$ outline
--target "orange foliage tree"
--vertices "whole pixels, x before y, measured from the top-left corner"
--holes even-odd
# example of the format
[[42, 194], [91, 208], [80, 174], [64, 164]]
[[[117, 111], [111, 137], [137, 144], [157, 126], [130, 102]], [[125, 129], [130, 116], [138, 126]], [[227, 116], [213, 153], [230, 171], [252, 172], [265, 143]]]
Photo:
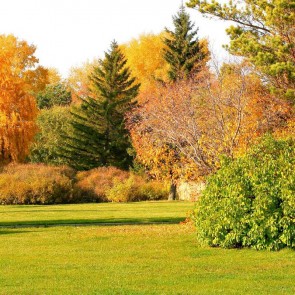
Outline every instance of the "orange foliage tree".
[[250, 74], [248, 69], [242, 66], [233, 65], [225, 67], [215, 75], [205, 70], [201, 72], [191, 80], [181, 80], [157, 89], [157, 92], [146, 94], [142, 104], [129, 118], [131, 134], [139, 159], [147, 163], [152, 163], [156, 160], [158, 149], [168, 144], [176, 150], [178, 156], [173, 165], [177, 165], [177, 169], [181, 171], [180, 174], [189, 173], [190, 177], [201, 178], [215, 171], [219, 166], [221, 155], [233, 157], [238, 153], [245, 151], [255, 138], [268, 131], [272, 131], [286, 121], [290, 108], [287, 103], [278, 99], [271, 97], [258, 78]]
[[24, 41], [20, 41], [15, 37], [11, 35], [0, 35], [0, 90], [0, 163], [5, 163], [13, 161], [22, 161], [28, 153], [28, 148], [36, 131], [36, 126], [35, 121], [37, 114], [37, 109], [34, 97], [30, 94], [33, 90], [38, 88], [38, 72], [34, 73], [33, 68], [38, 61], [34, 55], [35, 47], [29, 45]]

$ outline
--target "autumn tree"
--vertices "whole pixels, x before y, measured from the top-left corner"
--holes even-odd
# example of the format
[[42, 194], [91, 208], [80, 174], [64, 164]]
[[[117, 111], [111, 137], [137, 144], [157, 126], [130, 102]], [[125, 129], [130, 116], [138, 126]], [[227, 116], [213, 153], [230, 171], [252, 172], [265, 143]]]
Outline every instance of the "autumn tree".
[[50, 67], [52, 68], [47, 68], [48, 78], [48, 83], [46, 84], [52, 84], [50, 85], [58, 84], [62, 82], [62, 78], [59, 72], [56, 68]]
[[168, 74], [171, 81], [175, 81], [178, 79], [186, 78], [200, 71], [208, 59], [208, 50], [206, 41], [200, 42], [197, 36], [198, 29], [194, 29], [194, 23], [190, 20], [190, 16], [185, 10], [184, 6], [182, 4], [176, 16], [173, 16], [174, 31], [166, 29], [167, 36], [163, 39], [166, 46], [163, 50], [164, 52], [164, 58], [170, 67], [168, 71]]
[[[184, 167], [192, 167], [195, 178], [201, 178], [219, 169], [220, 155], [225, 155], [232, 158], [246, 150], [253, 140], [268, 131], [272, 131], [288, 117], [289, 107], [287, 103], [275, 98], [271, 97], [260, 80], [249, 72], [247, 68], [235, 65], [228, 65], [223, 70], [219, 71], [214, 75], [208, 71], [200, 73], [191, 80], [180, 80], [159, 89], [157, 93], [151, 93], [144, 103], [131, 116], [131, 133], [135, 140], [140, 137], [150, 145], [157, 147], [169, 144], [176, 150], [180, 164]], [[144, 146], [142, 151], [140, 146], [136, 146], [138, 155], [153, 161], [158, 154], [154, 153], [148, 153]]]
[[133, 39], [129, 42], [120, 46], [127, 60], [127, 65], [130, 69], [137, 80], [141, 85], [140, 92], [151, 91], [158, 87], [159, 80], [160, 81], [168, 82], [168, 77], [167, 73], [169, 68], [169, 65], [163, 57], [162, 52], [166, 46], [163, 42], [164, 37], [168, 34], [164, 32], [158, 34], [146, 34], [140, 35], [137, 39]]
[[36, 126], [35, 121], [37, 114], [37, 109], [34, 97], [30, 94], [37, 80], [31, 78], [38, 76], [38, 71], [34, 72], [35, 66], [38, 61], [34, 55], [35, 51], [35, 47], [27, 44], [27, 42], [18, 40], [17, 38], [11, 35], [0, 35], [0, 90], [1, 88], [0, 97], [0, 163], [7, 163], [13, 161], [22, 161], [28, 153], [29, 146], [36, 131]]
[[261, 75], [263, 80], [268, 83], [273, 92], [279, 93], [288, 99], [294, 102], [295, 96], [295, 16], [294, 1], [286, 0], [245, 0], [239, 1], [235, 0], [231, 1], [227, 4], [222, 4], [218, 1], [200, 0], [191, 0], [187, 3], [189, 7], [195, 8], [205, 16], [214, 17], [224, 20], [230, 21], [236, 24], [229, 27], [227, 31], [231, 41], [228, 47], [230, 53], [247, 58], [255, 67]]
[[[197, 37], [197, 30], [194, 30], [194, 25], [190, 20], [189, 16], [185, 11], [182, 5], [177, 15], [173, 17], [174, 31], [166, 30], [163, 36], [163, 42], [162, 57], [166, 62], [168, 66], [167, 74], [168, 78], [157, 86], [152, 92], [148, 89], [139, 96], [139, 101], [144, 102], [148, 98], [151, 106], [153, 105], [153, 98], [150, 93], [159, 94], [158, 89], [163, 89], [170, 86], [168, 82], [175, 82], [182, 79], [188, 79], [198, 73], [205, 65], [208, 59], [208, 48], [205, 39], [201, 43]], [[165, 137], [158, 140], [151, 140], [146, 132], [145, 135], [140, 142], [144, 142], [144, 151], [138, 144], [138, 139], [141, 135], [133, 132], [133, 143], [137, 148], [137, 157], [147, 168], [151, 172], [158, 177], [169, 179], [171, 182], [169, 199], [176, 199], [176, 186], [181, 174], [188, 174], [183, 170], [188, 170], [189, 164], [184, 165], [185, 160], [176, 147], [169, 141], [165, 142]], [[155, 103], [153, 107], [162, 109], [162, 105]], [[150, 109], [151, 112], [157, 112], [157, 109], [154, 110]], [[161, 102], [165, 105], [165, 100]]]
[[126, 65], [126, 60], [115, 41], [113, 41], [109, 51], [105, 53], [105, 58], [99, 62], [98, 66], [94, 68], [91, 78], [93, 92], [91, 97], [83, 98], [80, 106], [73, 108], [71, 125], [73, 132], [66, 137], [67, 141], [63, 153], [69, 164], [74, 167], [81, 170], [89, 169], [100, 166], [107, 166], [111, 165], [126, 169], [132, 162], [132, 158], [128, 152], [131, 147], [128, 132], [125, 127], [124, 115], [131, 109], [135, 102], [134, 100], [138, 92], [139, 84], [135, 84], [135, 78], [131, 77], [130, 71]]

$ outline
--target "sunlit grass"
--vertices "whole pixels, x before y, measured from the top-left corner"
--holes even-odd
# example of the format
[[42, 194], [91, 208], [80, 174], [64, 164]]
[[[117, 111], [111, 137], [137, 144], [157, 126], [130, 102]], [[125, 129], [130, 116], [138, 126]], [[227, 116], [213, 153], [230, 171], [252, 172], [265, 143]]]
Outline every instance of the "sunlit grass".
[[[187, 211], [193, 208], [193, 203], [173, 202], [143, 202], [127, 204], [100, 204], [41, 206], [0, 206], [0, 213], [0, 280], [0, 295], [21, 294], [137, 294], [204, 294], [295, 294], [295, 252], [290, 250], [275, 252], [258, 251], [245, 249], [241, 250], [227, 250], [215, 248], [202, 248], [196, 243], [194, 227], [190, 223], [181, 224], [177, 221], [185, 219]], [[3, 228], [4, 224], [16, 225], [33, 224], [58, 224], [62, 221], [72, 223], [72, 226], [17, 228]], [[73, 226], [78, 220], [81, 224], [95, 221], [96, 225], [82, 226]], [[113, 225], [99, 226], [104, 220], [116, 220]], [[146, 224], [156, 220], [163, 222], [172, 221], [176, 224]]]
[[132, 223], [145, 223], [162, 222], [177, 223], [186, 218], [187, 212], [193, 209], [194, 204], [190, 202], [169, 202], [149, 202], [127, 203], [105, 203], [69, 205], [35, 206], [30, 205], [26, 206], [22, 205], [16, 206], [0, 206], [0, 227], [8, 225], [12, 226], [23, 225], [43, 225], [66, 224], [121, 223], [129, 224]]
[[194, 229], [189, 225], [175, 224], [173, 225], [150, 225], [67, 227], [12, 229], [0, 229], [0, 294], [136, 294], [294, 294], [295, 268], [295, 251], [287, 250], [279, 252], [260, 252], [252, 250], [228, 250], [209, 248], [199, 248], [195, 241]]

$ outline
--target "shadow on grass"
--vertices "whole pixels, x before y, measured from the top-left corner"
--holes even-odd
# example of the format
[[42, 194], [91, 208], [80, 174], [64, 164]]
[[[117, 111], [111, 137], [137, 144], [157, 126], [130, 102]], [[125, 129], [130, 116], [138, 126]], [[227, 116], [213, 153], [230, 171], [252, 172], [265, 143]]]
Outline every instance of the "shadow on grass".
[[0, 228], [11, 228], [34, 227], [41, 227], [62, 226], [82, 226], [91, 225], [100, 226], [109, 225], [107, 226], [116, 225], [134, 225], [157, 224], [176, 224], [184, 220], [179, 217], [174, 218], [172, 217], [163, 218], [157, 217], [159, 218], [115, 218], [93, 219], [68, 219], [64, 220], [60, 219], [54, 220], [48, 220], [26, 221], [0, 222]]

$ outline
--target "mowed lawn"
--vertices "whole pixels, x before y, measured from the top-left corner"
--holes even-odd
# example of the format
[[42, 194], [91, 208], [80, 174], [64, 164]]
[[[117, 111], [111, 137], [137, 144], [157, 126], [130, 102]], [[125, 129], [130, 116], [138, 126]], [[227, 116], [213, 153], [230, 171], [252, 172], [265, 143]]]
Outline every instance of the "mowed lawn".
[[[162, 203], [153, 203], [111, 204], [99, 204], [55, 206], [13, 206], [1, 207], [1, 223], [14, 221], [10, 219], [18, 217], [17, 222], [38, 221], [38, 216], [47, 222], [51, 220], [57, 224], [57, 220], [83, 220], [83, 207], [86, 220], [109, 220], [114, 216], [119, 220], [128, 220], [128, 224], [73, 226], [18, 228], [0, 228], [0, 294], [134, 294], [295, 294], [295, 252], [290, 250], [275, 252], [248, 250], [227, 250], [215, 248], [201, 248], [195, 241], [195, 230], [191, 224], [147, 224], [147, 220], [168, 220], [170, 212], [163, 211], [171, 210], [177, 217], [171, 216], [171, 221], [176, 222], [176, 218], [184, 219], [187, 211], [193, 207], [192, 203]], [[130, 226], [133, 215], [137, 216], [135, 224]], [[21, 215], [31, 208], [31, 216]], [[130, 213], [117, 212], [124, 209]], [[59, 211], [50, 215], [50, 210]], [[96, 210], [102, 206], [105, 210]], [[95, 216], [95, 210], [99, 216]]]
[[5, 206], [0, 206], [0, 226], [26, 226], [35, 225], [90, 224], [109, 224], [107, 223], [116, 224], [153, 223], [157, 222], [164, 223], [178, 223], [186, 218], [187, 213], [193, 209], [193, 203], [189, 202], [177, 202], [160, 201], [156, 202], [145, 202], [123, 203], [106, 203], [84, 204], [58, 205], [45, 206], [43, 205], [27, 205]]

